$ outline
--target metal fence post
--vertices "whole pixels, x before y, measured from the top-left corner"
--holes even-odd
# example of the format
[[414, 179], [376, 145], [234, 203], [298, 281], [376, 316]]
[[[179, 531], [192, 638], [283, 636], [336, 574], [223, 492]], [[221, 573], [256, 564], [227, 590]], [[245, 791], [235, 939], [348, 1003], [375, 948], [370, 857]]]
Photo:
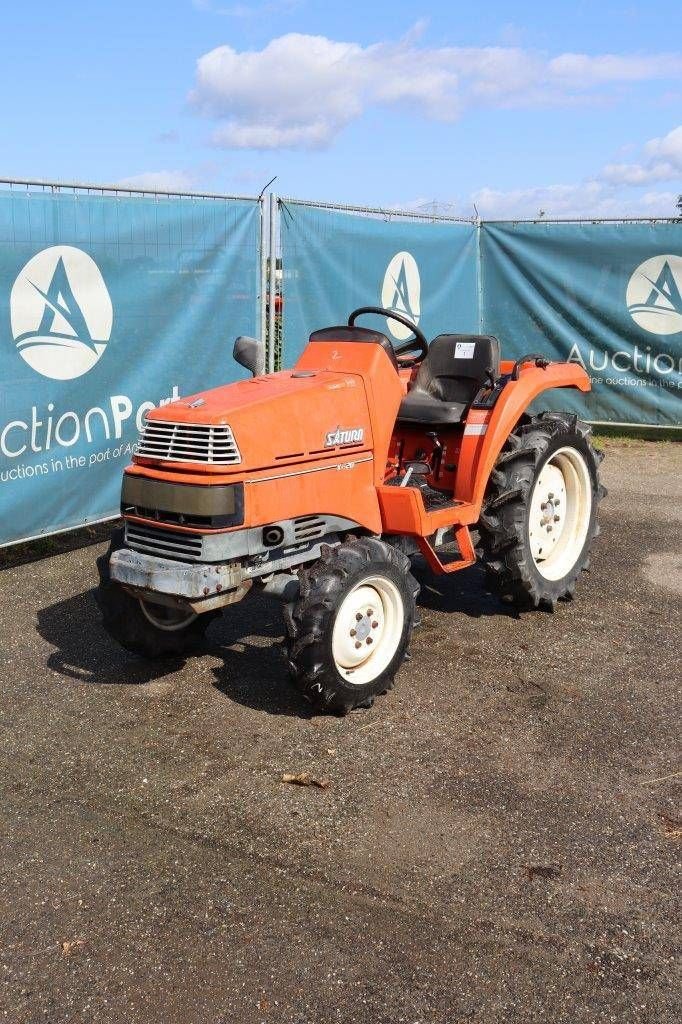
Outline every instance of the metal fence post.
[[481, 242], [482, 222], [481, 218], [477, 215], [475, 222], [476, 240], [476, 275], [477, 293], [478, 323], [479, 333], [484, 334], [484, 321], [483, 306], [484, 300], [482, 275], [483, 271], [482, 262]]
[[259, 372], [265, 372], [268, 361], [267, 323], [268, 260], [268, 228], [266, 214], [266, 199], [263, 195], [259, 200], [260, 214], [260, 273], [259, 296], [260, 303], [259, 308], [260, 324], [259, 337], [262, 347], [262, 364], [259, 368]]
[[270, 205], [269, 216], [269, 276], [268, 299], [268, 323], [267, 372], [271, 373], [275, 371], [276, 341], [276, 310], [275, 310], [277, 291], [276, 270], [277, 266], [276, 223], [276, 218], [278, 207], [277, 195], [270, 193], [269, 198]]

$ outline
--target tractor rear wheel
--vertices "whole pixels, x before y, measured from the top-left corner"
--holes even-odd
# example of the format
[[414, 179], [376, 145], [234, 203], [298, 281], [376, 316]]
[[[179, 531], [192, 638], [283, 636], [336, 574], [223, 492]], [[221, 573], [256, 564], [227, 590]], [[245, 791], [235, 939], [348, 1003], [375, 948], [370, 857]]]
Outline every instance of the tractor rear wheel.
[[216, 613], [195, 614], [189, 610], [179, 609], [138, 599], [125, 591], [119, 584], [111, 580], [109, 565], [112, 553], [124, 546], [123, 528], [113, 529], [108, 551], [97, 559], [100, 583], [95, 593], [95, 597], [100, 608], [104, 627], [111, 637], [129, 651], [142, 657], [151, 659], [183, 655], [196, 649], [202, 642], [206, 628]]
[[343, 715], [360, 706], [371, 706], [375, 697], [391, 688], [394, 677], [405, 657], [413, 628], [418, 584], [409, 571], [409, 559], [400, 551], [376, 538], [364, 537], [346, 541], [337, 547], [327, 549], [324, 557], [300, 572], [300, 592], [297, 601], [287, 609], [288, 659], [293, 683], [306, 699], [322, 710]]
[[600, 531], [596, 519], [598, 502], [607, 493], [599, 482], [598, 467], [604, 455], [592, 447], [590, 440], [591, 428], [570, 414], [546, 412], [519, 425], [508, 439], [491, 474], [479, 524], [482, 553], [491, 586], [505, 600], [524, 608], [549, 607], [553, 610], [558, 600], [572, 598], [580, 573], [588, 568], [592, 543]]

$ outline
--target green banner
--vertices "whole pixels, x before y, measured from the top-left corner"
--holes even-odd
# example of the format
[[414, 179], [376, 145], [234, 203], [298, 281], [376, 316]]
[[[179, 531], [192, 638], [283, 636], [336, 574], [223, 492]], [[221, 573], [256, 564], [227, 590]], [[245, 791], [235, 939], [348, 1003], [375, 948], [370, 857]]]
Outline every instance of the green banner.
[[561, 404], [591, 421], [672, 427], [682, 425], [682, 222], [645, 223], [482, 223], [480, 237], [481, 281], [481, 322], [485, 331], [499, 336], [504, 353], [515, 357], [529, 351], [545, 352], [553, 358], [580, 361], [592, 378], [592, 393], [560, 392]]
[[110, 517], [118, 513], [121, 473], [129, 459], [145, 412], [155, 404], [245, 375], [230, 356], [236, 334], [258, 334], [259, 206], [256, 202], [193, 198], [129, 197], [16, 191], [0, 193], [0, 545]]

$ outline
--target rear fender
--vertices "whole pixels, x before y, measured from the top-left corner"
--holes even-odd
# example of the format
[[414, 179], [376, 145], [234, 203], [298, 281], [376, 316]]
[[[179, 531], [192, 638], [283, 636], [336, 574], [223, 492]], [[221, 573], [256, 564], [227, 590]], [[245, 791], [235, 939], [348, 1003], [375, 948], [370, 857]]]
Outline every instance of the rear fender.
[[571, 363], [551, 363], [544, 369], [531, 365], [522, 368], [518, 380], [509, 380], [492, 410], [470, 408], [465, 425], [455, 487], [455, 496], [458, 500], [472, 503], [480, 511], [489, 478], [501, 449], [526, 409], [537, 396], [548, 389], [571, 387], [587, 393], [591, 388], [590, 378], [581, 366]]

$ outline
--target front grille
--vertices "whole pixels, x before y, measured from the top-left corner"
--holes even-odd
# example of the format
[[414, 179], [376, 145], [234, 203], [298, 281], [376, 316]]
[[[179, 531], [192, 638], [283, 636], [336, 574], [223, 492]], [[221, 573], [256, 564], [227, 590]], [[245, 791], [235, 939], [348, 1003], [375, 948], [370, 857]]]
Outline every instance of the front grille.
[[155, 460], [202, 464], [233, 465], [241, 462], [241, 456], [230, 426], [224, 425], [212, 425], [168, 422], [157, 420], [149, 420], [145, 423], [142, 435], [135, 449], [135, 454], [141, 457]]
[[[163, 510], [155, 508], [140, 506], [131, 506], [121, 505], [121, 514], [125, 516], [133, 516], [144, 519], [153, 520], [164, 523], [205, 530], [210, 530], [224, 525], [220, 517], [202, 516]], [[227, 525], [232, 525], [232, 517], [222, 517], [228, 520]]]
[[168, 530], [127, 522], [125, 529], [125, 539], [127, 546], [143, 553], [176, 560], [193, 562], [201, 560], [203, 545], [203, 536]]

